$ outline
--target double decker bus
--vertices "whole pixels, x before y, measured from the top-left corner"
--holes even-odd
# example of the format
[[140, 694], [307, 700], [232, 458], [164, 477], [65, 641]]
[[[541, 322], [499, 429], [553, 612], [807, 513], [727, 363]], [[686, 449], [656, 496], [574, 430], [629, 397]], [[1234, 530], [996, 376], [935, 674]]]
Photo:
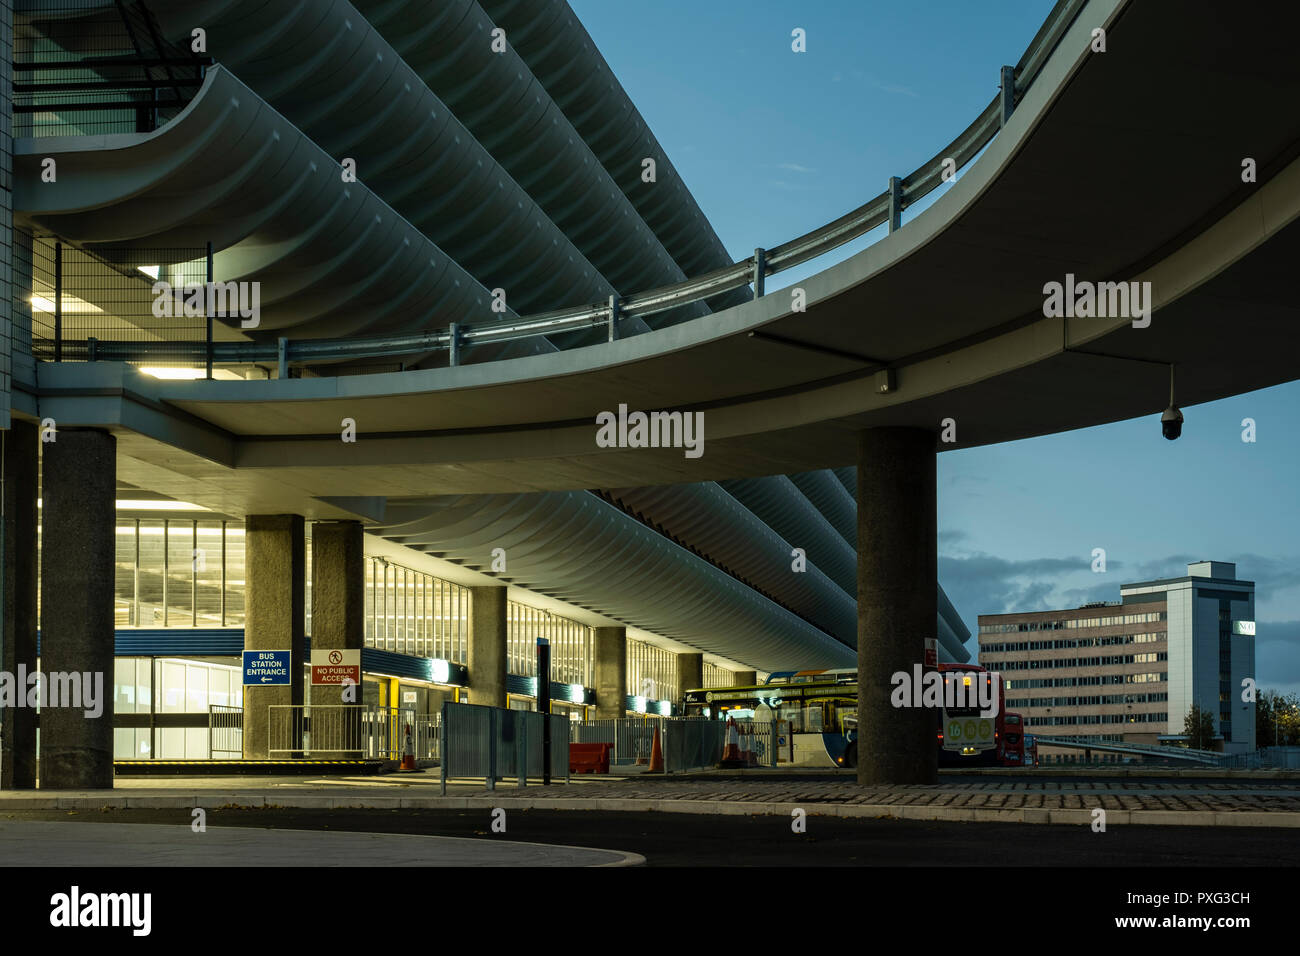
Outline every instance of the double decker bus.
[[1022, 715], [1009, 712], [1004, 715], [1003, 726], [999, 741], [999, 763], [1004, 766], [1020, 766], [1024, 765], [1025, 745], [1024, 723]]
[[[795, 766], [852, 768], [857, 766], [858, 712], [858, 685], [856, 668], [774, 672], [763, 685], [688, 690], [684, 696], [684, 713], [689, 716], [782, 721], [782, 734], [788, 734], [778, 756], [779, 763]], [[935, 708], [938, 753], [940, 766], [996, 765], [1004, 715], [1002, 685], [985, 687], [983, 699], [996, 701], [996, 716], [985, 717], [975, 700], [981, 679], [990, 686], [995, 678], [979, 665], [941, 663], [937, 669], [942, 675], [944, 706]]]

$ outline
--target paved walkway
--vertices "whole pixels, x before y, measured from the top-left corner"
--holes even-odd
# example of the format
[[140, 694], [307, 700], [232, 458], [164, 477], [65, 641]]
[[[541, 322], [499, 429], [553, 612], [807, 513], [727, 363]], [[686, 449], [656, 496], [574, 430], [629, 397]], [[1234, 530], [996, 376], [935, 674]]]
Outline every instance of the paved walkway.
[[201, 777], [119, 778], [114, 791], [0, 791], [0, 815], [7, 810], [220, 807], [363, 808], [483, 808], [650, 811], [713, 814], [789, 814], [796, 807], [813, 814], [918, 819], [1041, 823], [1090, 822], [1095, 808], [1106, 810], [1108, 822], [1229, 826], [1300, 826], [1300, 780], [1258, 779], [1246, 777], [1209, 781], [1180, 778], [1135, 780], [1124, 777], [1014, 780], [949, 776], [936, 785], [860, 787], [852, 780], [744, 777], [719, 779], [651, 778], [616, 779], [575, 776], [571, 785], [517, 787], [513, 781], [499, 783], [492, 793], [479, 781], [455, 781], [442, 797], [436, 771], [399, 775], [319, 778]]
[[644, 856], [619, 851], [494, 840], [416, 835], [213, 827], [198, 833], [189, 826], [105, 823], [0, 822], [0, 865], [59, 867], [116, 866], [280, 866], [329, 867], [377, 866], [390, 867], [619, 866], [644, 864]]

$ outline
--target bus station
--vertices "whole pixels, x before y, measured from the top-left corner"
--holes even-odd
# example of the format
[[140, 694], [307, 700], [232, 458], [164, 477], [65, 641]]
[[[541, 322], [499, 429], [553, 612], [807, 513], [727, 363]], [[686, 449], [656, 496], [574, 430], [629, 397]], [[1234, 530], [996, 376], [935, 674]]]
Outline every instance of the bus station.
[[[0, 0], [0, 646], [0, 860], [63, 871], [185, 867], [902, 866], [1002, 852], [1009, 866], [1284, 865], [1300, 807], [1286, 696], [1251, 696], [1284, 668], [1289, 559], [1274, 554], [1295, 502], [1271, 502], [1279, 451], [1208, 508], [1176, 502], [1254, 440], [1255, 421], [1206, 446], [1215, 409], [1249, 395], [1271, 402], [1296, 379], [1287, 263], [1300, 251], [1300, 130], [1257, 87], [1300, 93], [1287, 24], [1226, 16], [1215, 0], [1191, 0], [1179, 11], [1141, 0], [1029, 0], [1042, 16], [960, 93], [974, 106], [851, 187], [801, 153], [764, 158], [738, 241], [689, 185], [731, 156], [736, 120], [802, 83], [820, 84], [816, 125], [904, 137], [938, 99], [807, 53], [869, 30], [851, 4], [787, 12], [759, 3], [739, 25], [702, 6], [680, 30], [714, 36], [719, 64], [754, 44], [762, 78], [742, 100], [708, 99], [706, 63], [634, 67], [629, 11], [556, 0]], [[979, 451], [1077, 439], [1138, 421], [1183, 470], [1129, 525], [1178, 521], [1157, 561], [1126, 539], [1107, 554], [1082, 538], [1118, 524], [1052, 473], [1054, 444], [1020, 473], [943, 471]], [[107, 928], [113, 892], [84, 880], [57, 886], [55, 929]], [[1143, 458], [1119, 445], [1073, 469], [1142, 491]], [[875, 122], [864, 103], [884, 94], [910, 103], [906, 122]], [[961, 10], [971, 32], [998, 33], [1010, 12]], [[1259, 553], [1227, 509], [1261, 507]], [[401, 934], [425, 904], [401, 887]], [[942, 524], [956, 501], [983, 536]], [[691, 110], [655, 111], [697, 82]], [[785, 219], [822, 182], [835, 196]], [[1092, 313], [1073, 300], [1082, 289], [1112, 296]], [[1103, 845], [1107, 826], [1133, 834], [1119, 851]], [[311, 882], [264, 889], [280, 904]]]

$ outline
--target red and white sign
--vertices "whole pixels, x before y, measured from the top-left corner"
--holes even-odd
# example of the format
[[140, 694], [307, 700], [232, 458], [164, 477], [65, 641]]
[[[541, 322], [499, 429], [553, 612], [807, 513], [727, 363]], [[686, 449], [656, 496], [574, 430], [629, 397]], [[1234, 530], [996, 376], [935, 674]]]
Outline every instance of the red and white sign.
[[924, 664], [927, 666], [937, 666], [937, 638], [925, 638], [925, 657]]
[[342, 685], [347, 680], [359, 685], [361, 681], [361, 653], [360, 649], [352, 650], [326, 649], [319, 650], [313, 649], [311, 653], [311, 686], [330, 685]]

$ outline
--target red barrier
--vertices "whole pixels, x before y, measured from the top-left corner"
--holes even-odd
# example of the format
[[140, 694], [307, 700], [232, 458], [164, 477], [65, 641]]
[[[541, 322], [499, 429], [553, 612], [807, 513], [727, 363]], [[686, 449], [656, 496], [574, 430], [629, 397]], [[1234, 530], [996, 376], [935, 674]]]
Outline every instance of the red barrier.
[[599, 743], [570, 743], [570, 773], [609, 773], [610, 755], [613, 745], [606, 742]]

